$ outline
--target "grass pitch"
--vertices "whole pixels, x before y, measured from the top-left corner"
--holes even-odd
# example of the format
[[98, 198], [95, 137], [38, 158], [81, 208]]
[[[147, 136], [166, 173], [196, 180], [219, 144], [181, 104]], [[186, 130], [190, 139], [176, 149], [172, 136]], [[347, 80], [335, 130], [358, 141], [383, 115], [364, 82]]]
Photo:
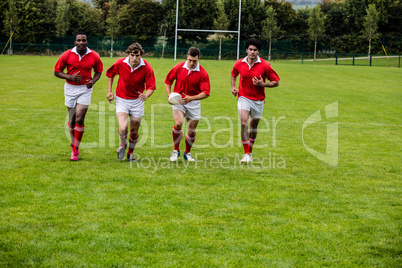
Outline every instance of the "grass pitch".
[[[398, 267], [401, 262], [401, 92], [402, 77], [401, 69], [370, 67], [277, 63], [272, 65], [281, 78], [280, 87], [266, 90], [267, 99], [253, 155], [254, 163], [246, 166], [238, 164], [242, 154], [235, 98], [230, 93], [230, 71], [235, 61], [200, 61], [210, 75], [212, 87], [211, 97], [202, 101], [202, 119], [197, 130], [197, 138], [192, 152], [197, 159], [196, 163], [185, 163], [182, 158], [173, 165], [168, 160], [172, 148], [171, 133], [173, 122], [170, 107], [167, 103], [163, 83], [165, 76], [175, 63], [171, 60], [147, 59], [154, 68], [157, 80], [157, 92], [145, 103], [146, 111], [140, 131], [140, 141], [135, 151], [138, 163], [117, 162], [115, 150], [118, 145], [117, 126], [113, 106], [106, 101], [107, 81], [105, 74], [95, 86], [91, 106], [86, 118], [86, 129], [78, 162], [71, 162], [63, 92], [63, 80], [52, 76], [57, 57], [13, 56], [0, 56], [0, 110], [2, 121], [0, 125], [0, 197], [0, 266], [135, 266], [192, 267], [197, 266], [262, 267]], [[331, 166], [312, 155], [306, 147], [324, 156], [327, 146], [327, 131], [338, 149], [336, 166]], [[103, 58], [105, 71], [116, 59]], [[321, 120], [311, 120], [315, 111], [320, 111]], [[330, 126], [338, 126], [338, 134], [328, 131]], [[338, 102], [336, 111], [329, 105]]]

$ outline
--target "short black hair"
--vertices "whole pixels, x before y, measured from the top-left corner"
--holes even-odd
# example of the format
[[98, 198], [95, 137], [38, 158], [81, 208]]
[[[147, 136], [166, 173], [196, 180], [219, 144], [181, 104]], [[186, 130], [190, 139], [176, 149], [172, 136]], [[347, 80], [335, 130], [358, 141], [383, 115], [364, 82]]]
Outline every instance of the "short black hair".
[[200, 59], [201, 53], [199, 49], [195, 47], [191, 47], [191, 49], [190, 47], [187, 53], [187, 55], [189, 55], [193, 57], [194, 57], [198, 56]]
[[252, 38], [248, 39], [245, 43], [245, 46], [247, 50], [250, 45], [251, 45], [255, 46], [258, 50], [262, 50], [261, 49], [262, 46], [260, 41], [254, 38]]
[[88, 38], [87, 34], [85, 32], [82, 31], [78, 32], [75, 34], [75, 40], [77, 36], [80, 35], [84, 35]]

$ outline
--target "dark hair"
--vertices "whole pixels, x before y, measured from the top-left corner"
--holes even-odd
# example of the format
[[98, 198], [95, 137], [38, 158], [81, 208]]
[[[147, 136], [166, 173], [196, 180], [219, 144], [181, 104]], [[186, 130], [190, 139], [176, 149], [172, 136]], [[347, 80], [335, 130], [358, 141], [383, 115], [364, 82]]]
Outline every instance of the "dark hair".
[[132, 44], [127, 48], [126, 53], [129, 54], [134, 51], [140, 51], [141, 57], [144, 53], [144, 50], [143, 50], [141, 45], [138, 43], [134, 43]]
[[78, 35], [84, 35], [88, 38], [87, 34], [85, 32], [81, 31], [79, 33], [78, 31], [75, 35], [75, 39], [76, 39]]
[[196, 56], [200, 57], [201, 53], [199, 49], [195, 47], [191, 47], [191, 49], [190, 47], [187, 53], [187, 55], [189, 55], [193, 57], [197, 57]]
[[251, 45], [255, 46], [258, 50], [262, 50], [261, 49], [262, 46], [260, 41], [254, 38], [252, 38], [248, 39], [245, 43], [245, 46], [247, 50], [250, 45]]

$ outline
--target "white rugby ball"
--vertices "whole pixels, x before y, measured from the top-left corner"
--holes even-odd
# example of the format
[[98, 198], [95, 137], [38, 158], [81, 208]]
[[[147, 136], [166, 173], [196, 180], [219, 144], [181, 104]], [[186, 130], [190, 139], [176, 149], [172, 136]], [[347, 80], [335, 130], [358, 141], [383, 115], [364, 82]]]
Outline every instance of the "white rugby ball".
[[169, 98], [169, 102], [174, 105], [180, 104], [179, 103], [182, 98], [180, 94], [178, 93], [172, 92], [174, 93], [170, 93]]

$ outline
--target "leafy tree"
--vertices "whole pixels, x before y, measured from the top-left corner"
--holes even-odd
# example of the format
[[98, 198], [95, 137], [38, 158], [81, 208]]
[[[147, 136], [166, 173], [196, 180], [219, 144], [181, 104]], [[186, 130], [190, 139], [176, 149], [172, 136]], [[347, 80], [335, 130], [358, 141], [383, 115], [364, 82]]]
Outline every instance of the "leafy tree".
[[[44, 40], [48, 40], [55, 35], [55, 26], [54, 22], [55, 18], [55, 0], [22, 0], [20, 1], [10, 1], [14, 3], [13, 12], [13, 26], [15, 30], [13, 37], [18, 43], [30, 43], [34, 44]], [[4, 31], [8, 32], [10, 25], [7, 21], [7, 15], [5, 22], [7, 29]]]
[[56, 16], [55, 20], [56, 26], [56, 36], [64, 36], [67, 32], [69, 28], [70, 19], [69, 16], [69, 10], [70, 6], [67, 0], [57, 0]]
[[[111, 3], [109, 3], [113, 0], [94, 0], [93, 3], [95, 7], [101, 11], [101, 22], [104, 23], [105, 23], [109, 15], [109, 12]], [[129, 0], [115, 0], [117, 4], [118, 8], [120, 8], [125, 5], [128, 4]]]
[[154, 37], [158, 35], [160, 30], [160, 18], [162, 15], [162, 6], [159, 2], [152, 0], [131, 0], [130, 2], [122, 7], [120, 13], [120, 34], [122, 35], [131, 36], [135, 39], [141, 40], [145, 40], [150, 37]]
[[[214, 29], [219, 30], [228, 30], [229, 25], [229, 21], [225, 13], [224, 6], [222, 0], [218, 0], [217, 9], [218, 7], [218, 14], [214, 22]], [[217, 35], [219, 39], [220, 43], [219, 48], [219, 60], [221, 60], [221, 48], [222, 38], [225, 36], [221, 33], [218, 33]]]
[[272, 6], [269, 6], [266, 11], [266, 15], [267, 17], [265, 21], [263, 23], [263, 36], [268, 39], [269, 39], [269, 49], [268, 60], [271, 60], [271, 47], [272, 37], [279, 29], [277, 25], [276, 13]]
[[363, 25], [364, 26], [363, 35], [364, 36], [368, 39], [369, 43], [369, 47], [368, 54], [370, 57], [371, 51], [371, 46], [372, 38], [375, 38], [379, 36], [377, 33], [378, 27], [379, 14], [377, 12], [375, 4], [370, 4], [366, 10], [367, 14], [364, 18]]
[[96, 36], [104, 34], [104, 26], [101, 22], [101, 11], [97, 9], [93, 8], [88, 3], [80, 2], [82, 1], [72, 0], [70, 7], [71, 13], [70, 28], [68, 32], [69, 35], [75, 35], [75, 33], [79, 31], [83, 31], [90, 36]]
[[114, 38], [119, 32], [119, 26], [120, 18], [118, 13], [118, 9], [117, 0], [111, 0], [109, 3], [110, 10], [109, 11], [108, 17], [106, 20], [107, 29], [107, 33], [111, 38], [111, 52], [110, 57], [113, 57], [113, 48]]
[[5, 25], [5, 31], [6, 33], [8, 29], [8, 34], [10, 42], [10, 47], [9, 54], [12, 55], [12, 40], [13, 30], [14, 32], [19, 21], [18, 15], [17, 13], [16, 0], [8, 0], [8, 8], [5, 12], [4, 27]]
[[[240, 39], [247, 39], [253, 37], [258, 38], [262, 38], [262, 24], [261, 22], [265, 20], [266, 16], [265, 11], [263, 4], [260, 0], [242, 0], [241, 13], [241, 20]], [[224, 2], [225, 12], [227, 15], [230, 22], [229, 27], [230, 30], [238, 30], [239, 0], [225, 0]]]
[[[178, 28], [185, 29], [213, 29], [214, 25], [215, 18], [217, 15], [217, 0], [205, 0], [201, 1], [197, 0], [179, 0], [178, 23]], [[167, 35], [172, 38], [175, 34], [176, 16], [176, 0], [162, 0], [162, 3], [167, 24]], [[194, 40], [207, 37], [210, 34], [199, 32], [179, 32], [178, 34], [184, 39], [192, 39]]]
[[322, 12], [326, 15], [324, 24], [327, 26], [325, 34], [334, 37], [341, 36], [348, 32], [348, 26], [345, 19], [345, 15], [346, 13], [344, 5], [342, 3], [344, 2], [339, 2], [331, 0], [323, 0], [320, 4]]
[[256, 38], [261, 39], [262, 35], [262, 22], [265, 20], [266, 16], [265, 10], [263, 4], [260, 0], [246, 0], [242, 2], [241, 27], [241, 37], [247, 39], [252, 37]]
[[314, 40], [314, 61], [316, 60], [317, 40], [320, 35], [325, 32], [324, 23], [325, 15], [322, 13], [319, 5], [318, 5], [312, 9], [311, 10], [309, 20], [308, 18], [309, 29], [308, 31], [310, 35]]
[[284, 1], [270, 0], [265, 0], [264, 3], [265, 8], [272, 6], [276, 13], [277, 23], [278, 27], [282, 30], [277, 34], [280, 34], [282, 38], [285, 37], [290, 37], [294, 38], [294, 36], [300, 36], [299, 28], [296, 23], [297, 16], [297, 12], [293, 8], [292, 4], [288, 2]]

